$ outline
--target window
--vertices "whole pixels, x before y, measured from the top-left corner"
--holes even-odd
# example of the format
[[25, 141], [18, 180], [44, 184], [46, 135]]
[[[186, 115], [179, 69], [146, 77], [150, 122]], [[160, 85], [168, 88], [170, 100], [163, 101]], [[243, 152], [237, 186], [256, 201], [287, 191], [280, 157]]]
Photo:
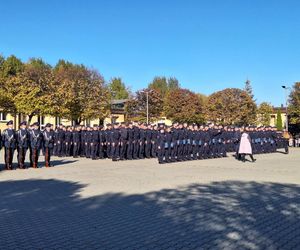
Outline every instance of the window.
[[0, 112], [0, 121], [7, 121], [7, 113], [3, 112]]

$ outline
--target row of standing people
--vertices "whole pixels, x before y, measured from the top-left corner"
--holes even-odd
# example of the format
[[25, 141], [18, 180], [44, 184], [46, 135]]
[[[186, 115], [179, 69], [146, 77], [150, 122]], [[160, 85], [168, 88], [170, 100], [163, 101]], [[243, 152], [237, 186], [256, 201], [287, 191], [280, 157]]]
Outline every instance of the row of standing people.
[[9, 121], [7, 124], [7, 129], [5, 129], [1, 135], [0, 145], [0, 149], [4, 148], [5, 169], [10, 170], [14, 169], [13, 162], [14, 154], [16, 150], [17, 153], [18, 168], [23, 169], [29, 167], [25, 165], [25, 161], [27, 153], [29, 150], [30, 167], [37, 168], [39, 159], [40, 152], [42, 149], [45, 160], [45, 167], [50, 167], [50, 160], [53, 148], [54, 148], [54, 132], [51, 128], [51, 124], [46, 125], [43, 131], [40, 130], [40, 124], [37, 122], [33, 124], [27, 129], [27, 122], [22, 122], [18, 131], [13, 130], [13, 121]]
[[[18, 155], [18, 168], [26, 168], [24, 163], [26, 154], [29, 148], [30, 156], [30, 166], [36, 168], [41, 148], [45, 157], [45, 166], [50, 167], [50, 157], [53, 154], [59, 157], [83, 157], [90, 158], [94, 160], [99, 159], [109, 158], [114, 161], [150, 158], [158, 158], [159, 163], [166, 163], [180, 161], [226, 157], [228, 152], [235, 152], [238, 157], [238, 149], [241, 137], [241, 128], [235, 127], [207, 125], [201, 126], [175, 123], [171, 126], [159, 125], [148, 125], [140, 123], [136, 123], [108, 124], [105, 129], [101, 126], [94, 125], [93, 127], [78, 126], [74, 127], [61, 125], [54, 129], [52, 124], [47, 124], [43, 130], [39, 130], [39, 124], [35, 123], [28, 128], [26, 122], [21, 123], [19, 131], [15, 131], [11, 128], [13, 124], [11, 120], [2, 135], [2, 143], [5, 149], [5, 162], [6, 169], [12, 169], [12, 162], [14, 150], [17, 149]], [[251, 145], [255, 154], [275, 152], [279, 148], [285, 148], [287, 152], [287, 144], [281, 133], [277, 132], [275, 128], [255, 127], [247, 127], [245, 129], [251, 137]]]

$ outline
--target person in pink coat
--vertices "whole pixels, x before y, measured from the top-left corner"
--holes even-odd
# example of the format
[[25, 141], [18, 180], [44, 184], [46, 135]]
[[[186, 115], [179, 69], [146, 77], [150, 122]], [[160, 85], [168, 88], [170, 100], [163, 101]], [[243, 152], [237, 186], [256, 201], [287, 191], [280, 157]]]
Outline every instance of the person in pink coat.
[[247, 129], [244, 129], [242, 132], [239, 148], [238, 153], [241, 157], [242, 162], [244, 162], [246, 161], [245, 158], [246, 155], [249, 155], [253, 163], [254, 161], [255, 163], [256, 159], [254, 159], [252, 152], [251, 139], [247, 131]]

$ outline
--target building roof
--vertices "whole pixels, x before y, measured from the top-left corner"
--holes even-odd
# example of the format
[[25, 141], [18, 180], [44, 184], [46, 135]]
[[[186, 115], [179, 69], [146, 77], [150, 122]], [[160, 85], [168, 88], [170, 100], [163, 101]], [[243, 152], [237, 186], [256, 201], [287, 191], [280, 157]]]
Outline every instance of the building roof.
[[130, 99], [122, 99], [118, 100], [113, 100], [112, 99], [111, 104], [124, 104]]

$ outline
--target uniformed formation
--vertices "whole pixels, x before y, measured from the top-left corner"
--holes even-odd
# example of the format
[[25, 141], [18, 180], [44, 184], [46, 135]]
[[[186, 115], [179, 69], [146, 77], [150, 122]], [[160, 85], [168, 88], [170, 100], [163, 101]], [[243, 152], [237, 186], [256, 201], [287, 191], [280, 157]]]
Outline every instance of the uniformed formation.
[[30, 167], [37, 168], [41, 149], [45, 159], [45, 167], [50, 167], [50, 158], [52, 154], [59, 157], [83, 157], [90, 158], [94, 160], [108, 158], [114, 161], [123, 160], [131, 160], [149, 158], [157, 158], [160, 164], [166, 163], [191, 160], [197, 160], [224, 157], [226, 157], [228, 152], [235, 152], [237, 160], [238, 158], [238, 150], [242, 128], [250, 135], [253, 154], [270, 153], [277, 152], [277, 149], [284, 148], [288, 153], [288, 141], [282, 137], [282, 133], [277, 131], [275, 127], [256, 127], [252, 126], [243, 128], [228, 126], [203, 125], [199, 126], [195, 124], [192, 125], [175, 123], [171, 126], [166, 126], [162, 124], [150, 125], [135, 122], [131, 123], [109, 124], [106, 127], [94, 125], [93, 127], [79, 126], [74, 127], [61, 125], [54, 129], [52, 124], [47, 124], [43, 130], [40, 130], [40, 123], [35, 123], [27, 127], [27, 122], [22, 122], [18, 131], [13, 130], [13, 121], [7, 123], [7, 129], [3, 131], [2, 135], [1, 148], [3, 145], [5, 152], [5, 168], [9, 170], [13, 169], [13, 155], [17, 149], [18, 168], [23, 169], [28, 168], [25, 164], [25, 159], [27, 151], [29, 151]]

